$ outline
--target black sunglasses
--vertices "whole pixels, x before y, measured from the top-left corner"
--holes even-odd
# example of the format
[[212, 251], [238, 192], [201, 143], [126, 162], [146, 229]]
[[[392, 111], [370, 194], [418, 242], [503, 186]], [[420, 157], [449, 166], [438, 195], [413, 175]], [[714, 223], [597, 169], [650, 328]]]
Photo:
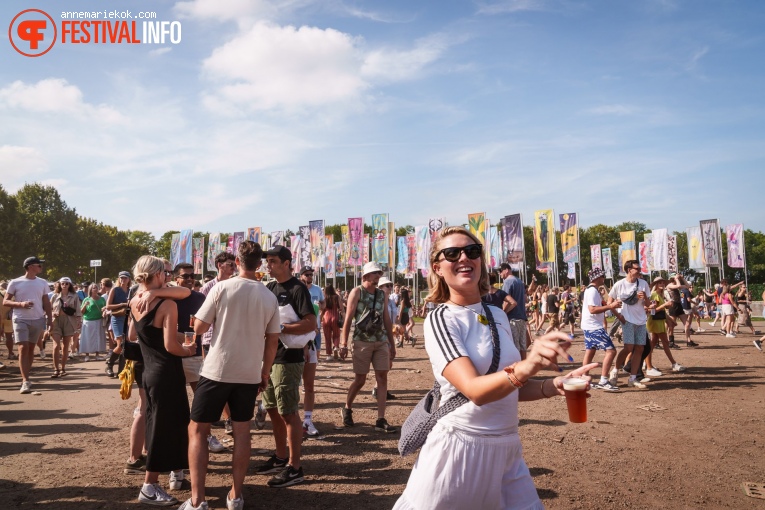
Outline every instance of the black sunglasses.
[[187, 279], [192, 279], [194, 278], [194, 274], [180, 274], [176, 276], [179, 278], [186, 280]]
[[471, 244], [461, 247], [451, 247], [445, 248], [436, 253], [435, 258], [436, 262], [442, 253], [444, 256], [444, 260], [451, 262], [455, 262], [459, 260], [461, 253], [464, 252], [467, 257], [472, 260], [479, 258], [482, 254], [483, 248], [481, 244]]

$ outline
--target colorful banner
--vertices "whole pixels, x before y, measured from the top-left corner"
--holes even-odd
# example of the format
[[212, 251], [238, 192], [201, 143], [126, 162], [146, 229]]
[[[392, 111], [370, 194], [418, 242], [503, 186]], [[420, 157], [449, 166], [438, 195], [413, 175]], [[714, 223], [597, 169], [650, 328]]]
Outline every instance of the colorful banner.
[[362, 244], [362, 265], [368, 263], [370, 260], [370, 248], [371, 238], [370, 234], [364, 234]]
[[601, 252], [601, 248], [600, 244], [590, 245], [591, 255], [591, 268], [594, 269], [598, 268], [599, 269], [603, 269], [602, 257]]
[[[622, 249], [622, 256], [624, 261], [631, 260], [637, 260], [636, 246], [635, 231], [627, 231], [623, 232], [620, 232], [620, 236]], [[623, 263], [620, 262], [621, 269], [619, 270], [623, 272]]]
[[371, 236], [372, 244], [372, 260], [380, 264], [384, 265], [388, 263], [388, 242], [387, 238], [388, 234], [388, 214], [372, 214], [372, 232]]
[[324, 242], [324, 259], [325, 257], [324, 269], [326, 278], [334, 278], [336, 275], [336, 270], [335, 266], [336, 262], [335, 247], [334, 243], [333, 236], [327, 235]]
[[704, 251], [702, 248], [701, 231], [699, 226], [695, 226], [686, 228], [687, 237], [689, 268], [696, 270], [705, 270], [706, 266], [705, 264]]
[[520, 213], [506, 216], [501, 220], [503, 242], [506, 255], [506, 261], [511, 264], [519, 265], [525, 263], [525, 257], [523, 231]]
[[704, 251], [704, 255], [707, 267], [722, 267], [722, 257], [720, 251], [721, 244], [720, 241], [720, 229], [718, 219], [711, 219], [709, 220], [701, 220], [700, 225], [702, 244]]
[[272, 247], [278, 245], [284, 245], [285, 241], [285, 232], [283, 231], [272, 231], [270, 235], [271, 241], [271, 245]]
[[469, 231], [479, 239], [481, 244], [486, 248], [487, 247], [486, 238], [486, 220], [485, 213], [481, 212], [477, 213], [468, 214], [468, 223]]
[[247, 229], [246, 239], [247, 240], [261, 244], [261, 233], [262, 235], [261, 227], [251, 227]]
[[[272, 244], [271, 243], [271, 238], [269, 234], [265, 233], [261, 233], [261, 240], [260, 244], [263, 251], [267, 251], [271, 249]], [[265, 269], [263, 265], [260, 269]]]
[[576, 213], [559, 214], [561, 241], [561, 246], [563, 254], [563, 260], [568, 263], [579, 262], [579, 229]]
[[341, 225], [341, 232], [342, 254], [342, 267], [344, 268], [349, 265], [350, 249], [351, 244], [348, 225]]
[[314, 220], [309, 222], [310, 235], [311, 259], [310, 265], [315, 269], [319, 269], [323, 268], [325, 261], [324, 251], [325, 237], [324, 220]]
[[624, 265], [627, 260], [636, 260], [632, 259], [625, 258], [624, 253], [624, 245], [622, 244], [618, 246], [619, 276], [626, 276], [626, 272], [624, 270]]
[[417, 269], [428, 270], [430, 266], [429, 264], [429, 260], [431, 245], [431, 240], [429, 227], [421, 226], [415, 226], [416, 250], [417, 254], [416, 259], [417, 260], [416, 267]]
[[489, 225], [489, 243], [490, 251], [489, 249], [490, 256], [488, 262], [491, 269], [498, 268], [501, 262], [500, 241], [499, 242], [498, 228], [493, 225]]
[[539, 239], [537, 235], [537, 228], [535, 225], [533, 228], [534, 249], [535, 257], [535, 264], [536, 270], [545, 273], [549, 271], [552, 268], [553, 264], [552, 262], [544, 262], [539, 259], [540, 248], [539, 245]]
[[363, 218], [349, 218], [348, 221], [349, 237], [350, 241], [349, 254], [349, 266], [359, 266], [363, 265], [362, 259], [363, 259], [362, 247], [363, 239]]
[[732, 224], [725, 227], [728, 251], [728, 266], [732, 268], [745, 268], [744, 235], [743, 224]]
[[241, 232], [234, 232], [233, 238], [234, 237], [233, 249], [232, 254], [233, 252], [235, 256], [238, 254], [238, 250], [239, 246], [241, 243], [245, 238], [245, 232], [243, 231]]
[[604, 273], [606, 278], [613, 279], [614, 276], [613, 271], [613, 265], [611, 253], [611, 248], [602, 248], [601, 252], [602, 254], [602, 261]]
[[438, 218], [430, 218], [428, 224], [428, 230], [430, 235], [431, 243], [435, 241], [438, 234], [446, 225], [446, 221], [445, 217], [440, 217]]
[[203, 274], [204, 249], [204, 238], [193, 238], [193, 244], [192, 255], [195, 274]]
[[638, 244], [639, 250], [638, 248], [639, 256], [639, 262], [641, 269], [641, 274], [650, 274], [649, 265], [648, 263], [647, 244], [646, 242], [639, 242]]
[[292, 267], [293, 273], [299, 273], [301, 269], [300, 256], [300, 252], [302, 243], [299, 235], [291, 235], [290, 238], [290, 248], [292, 256]]
[[221, 240], [225, 241], [226, 251], [228, 253], [234, 253], [234, 236], [223, 236]]
[[189, 229], [180, 230], [180, 247], [178, 263], [193, 263], [193, 230]]
[[298, 243], [300, 244], [299, 257], [300, 261], [299, 263], [300, 269], [296, 270], [299, 272], [303, 267], [313, 267], [312, 262], [311, 230], [310, 225], [306, 225], [298, 227], [299, 235]]
[[537, 259], [538, 263], [555, 262], [555, 243], [554, 212], [551, 208], [550, 210], [541, 210], [535, 211], [535, 243]]
[[406, 278], [413, 278], [417, 270], [417, 244], [415, 234], [408, 234], [406, 237], [407, 242], [408, 258], [408, 264], [407, 271], [405, 275]]
[[397, 238], [398, 250], [398, 259], [396, 267], [396, 271], [401, 274], [405, 274], [407, 272], [409, 263], [408, 259], [409, 253], [408, 249], [407, 244], [406, 236], [400, 236]]
[[655, 264], [653, 258], [653, 234], [651, 233], [644, 234], [645, 249], [645, 253], [647, 261], [647, 265], [649, 272], [655, 270]]
[[207, 264], [207, 268], [208, 272], [217, 272], [217, 268], [215, 264], [215, 258], [222, 250], [220, 238], [220, 233], [210, 234], [209, 237], [208, 247]]
[[654, 229], [652, 233], [652, 248], [653, 270], [660, 271], [665, 271], [669, 270], [668, 241], [668, 232], [666, 228], [662, 229]]
[[677, 242], [676, 236], [668, 236], [668, 271], [673, 272], [678, 272]]
[[171, 238], [170, 255], [170, 262], [172, 267], [175, 268], [180, 261], [180, 245], [181, 233], [172, 234]]
[[344, 247], [342, 242], [334, 242], [335, 250], [335, 273], [336, 277], [346, 277], [346, 272], [344, 260]]
[[396, 250], [397, 246], [396, 241], [396, 233], [395, 226], [394, 222], [388, 222], [388, 267], [392, 269], [395, 268], [396, 262]]
[[576, 276], [575, 277], [576, 270], [575, 272], [576, 264], [574, 263], [567, 263], [567, 277], [568, 279], [575, 280]]

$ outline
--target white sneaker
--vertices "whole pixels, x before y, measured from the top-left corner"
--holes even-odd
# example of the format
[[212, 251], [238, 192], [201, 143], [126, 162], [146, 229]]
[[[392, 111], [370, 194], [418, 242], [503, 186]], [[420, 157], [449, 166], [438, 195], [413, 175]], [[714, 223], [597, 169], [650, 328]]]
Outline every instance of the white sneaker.
[[678, 363], [674, 363], [676, 364], [673, 364], [672, 369], [673, 372], [682, 372], [686, 370], [686, 367], [683, 366]]
[[698, 328], [697, 327], [696, 332], [701, 333], [705, 332], [706, 330], [702, 328]]
[[304, 432], [309, 436], [311, 437], [315, 437], [319, 435], [320, 434], [310, 419], [306, 419], [308, 420], [304, 420], [303, 425]]
[[647, 389], [646, 385], [636, 380], [628, 380], [628, 387], [633, 387], [639, 389]]
[[654, 377], [658, 377], [664, 375], [659, 370], [655, 368], [652, 368], [647, 370], [646, 369], [645, 373], [647, 376]]
[[233, 500], [229, 499], [229, 495], [227, 493], [226, 502], [227, 510], [243, 510], [244, 504], [243, 498], [237, 498]]
[[616, 367], [615, 367], [610, 370], [609, 375], [609, 383], [613, 386], [618, 386], [618, 371]]
[[45, 360], [46, 358], [46, 354], [44, 350], [42, 350], [39, 352], [39, 356], [41, 360]]
[[90, 360], [90, 356], [86, 354], [83, 361], [85, 362], [89, 362]]
[[208, 446], [210, 451], [214, 453], [219, 453], [227, 450], [227, 448], [221, 444], [217, 438], [213, 434], [208, 437]]
[[184, 472], [181, 468], [181, 470], [171, 471], [169, 477], [169, 488], [172, 490], [177, 490], [181, 489], [183, 481], [185, 477]]
[[735, 336], [736, 335], [732, 334], [729, 333], [724, 336], [727, 338], [735, 338]]
[[28, 381], [23, 381], [20, 390], [20, 394], [28, 394], [32, 392], [31, 387], [31, 383]]
[[152, 484], [144, 484], [139, 494], [138, 501], [144, 504], [158, 506], [172, 506], [178, 504], [177, 499], [166, 493], [158, 483]]
[[641, 381], [639, 382], [643, 383], [647, 383], [651, 382], [651, 379], [647, 377], [645, 377], [639, 380]]
[[195, 507], [192, 503], [192, 499], [190, 498], [183, 503], [177, 510], [208, 510], [208, 505], [206, 501], [203, 501], [199, 506]]

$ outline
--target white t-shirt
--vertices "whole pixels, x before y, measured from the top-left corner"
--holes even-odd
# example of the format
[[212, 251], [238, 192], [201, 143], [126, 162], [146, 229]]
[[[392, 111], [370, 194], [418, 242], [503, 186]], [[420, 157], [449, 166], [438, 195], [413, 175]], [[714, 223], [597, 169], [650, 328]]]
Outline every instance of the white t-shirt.
[[[457, 357], [468, 356], [480, 374], [485, 374], [490, 367], [493, 354], [493, 346], [490, 327], [479, 322], [476, 314], [462, 306], [442, 304], [427, 316], [424, 325], [425, 348], [429, 356], [435, 377], [441, 387], [441, 404], [459, 392], [442, 374], [446, 366]], [[444, 417], [439, 421], [470, 433], [504, 435], [518, 433], [518, 392], [514, 391], [500, 400], [479, 406], [471, 402], [466, 403]], [[498, 371], [511, 364], [521, 360], [520, 355], [513, 342], [508, 318], [502, 310], [492, 306], [491, 310], [498, 329], [500, 344], [500, 358]], [[483, 315], [483, 308], [479, 302], [468, 307]]]
[[591, 314], [589, 311], [589, 306], [599, 307], [604, 305], [603, 300], [596, 287], [592, 286], [588, 286], [583, 295], [582, 302], [582, 307], [581, 330], [592, 331], [604, 328], [604, 312], [596, 314]]
[[209, 324], [215, 323], [210, 350], [204, 361], [201, 375], [210, 380], [228, 383], [257, 384], [261, 383], [261, 372], [265, 343], [265, 333], [280, 333], [280, 321], [278, 304], [275, 295], [260, 282], [238, 277], [234, 277], [216, 284], [209, 293], [204, 303], [194, 316]]
[[[649, 300], [651, 293], [648, 283], [643, 279], [639, 279], [633, 283], [628, 282], [626, 278], [616, 282], [609, 293], [610, 296], [621, 301], [627, 298], [635, 291], [636, 287], [638, 291], [643, 291]], [[631, 305], [624, 303], [621, 309], [621, 313], [627, 321], [633, 324], [640, 325], [646, 324], [647, 318], [644, 307], [644, 300], [638, 300], [635, 304]]]
[[37, 277], [29, 279], [24, 276], [11, 280], [7, 289], [7, 294], [12, 295], [15, 302], [32, 301], [33, 307], [29, 309], [23, 308], [13, 308], [13, 317], [18, 319], [31, 320], [41, 319], [45, 317], [45, 312], [42, 306], [43, 297], [47, 295], [49, 291], [49, 285], [47, 281]]

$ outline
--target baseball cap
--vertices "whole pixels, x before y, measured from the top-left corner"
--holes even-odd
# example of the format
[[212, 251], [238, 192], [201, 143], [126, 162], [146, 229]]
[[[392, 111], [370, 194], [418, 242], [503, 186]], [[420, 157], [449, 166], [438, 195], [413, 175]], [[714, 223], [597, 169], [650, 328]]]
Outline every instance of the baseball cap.
[[300, 272], [300, 276], [301, 275], [308, 273], [314, 273], [314, 269], [310, 266], [304, 266]]
[[71, 285], [73, 285], [73, 284], [72, 280], [68, 277], [63, 277], [59, 279], [59, 283], [67, 283]]
[[377, 272], [381, 272], [383, 271], [381, 267], [377, 262], [371, 261], [370, 261], [363, 266], [362, 276], [364, 276], [368, 274]]
[[275, 245], [269, 250], [265, 252], [265, 257], [271, 256], [275, 256], [279, 258], [283, 262], [288, 260], [292, 260], [292, 254], [290, 250], [284, 246], [280, 245]]
[[118, 277], [124, 277], [131, 278], [131, 276], [129, 272], [127, 271], [121, 271], [118, 275]]
[[35, 264], [44, 264], [46, 260], [42, 260], [35, 256], [31, 257], [29, 257], [24, 260], [23, 267], [26, 268], [30, 265]]

